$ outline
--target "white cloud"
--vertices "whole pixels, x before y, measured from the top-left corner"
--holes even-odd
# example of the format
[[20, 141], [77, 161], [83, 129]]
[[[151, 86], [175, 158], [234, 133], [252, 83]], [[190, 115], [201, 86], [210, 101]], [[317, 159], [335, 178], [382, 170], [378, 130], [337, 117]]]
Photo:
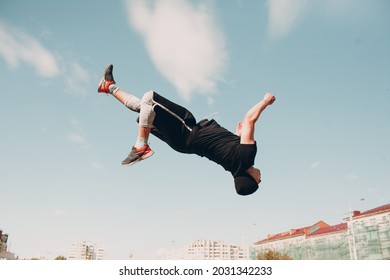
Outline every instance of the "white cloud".
[[374, 3], [373, 1], [357, 0], [327, 0], [324, 8], [327, 9], [325, 12], [331, 12], [332, 15], [337, 16], [345, 17], [345, 16], [349, 17], [353, 16], [356, 12], [360, 11], [360, 12], [364, 11], [365, 12], [369, 11], [369, 7]]
[[13, 28], [5, 24], [0, 22], [0, 54], [11, 68], [17, 68], [22, 61], [33, 66], [40, 75], [47, 77], [53, 77], [60, 73], [57, 61], [55, 56], [36, 39], [19, 29]]
[[106, 170], [104, 166], [94, 155], [93, 147], [89, 140], [88, 139], [87, 133], [85, 132], [81, 123], [78, 119], [74, 118], [73, 117], [70, 121], [71, 127], [71, 132], [65, 135], [65, 139], [70, 142], [88, 151], [90, 158], [88, 161], [88, 165], [93, 169], [100, 172], [105, 172]]
[[[17, 69], [22, 63], [32, 66], [38, 74], [44, 77], [51, 78], [60, 76], [65, 83], [64, 88], [64, 92], [85, 96], [90, 90], [89, 85], [91, 81], [91, 77], [90, 73], [72, 58], [69, 57], [71, 52], [61, 53], [54, 55], [53, 51], [46, 48], [39, 40], [28, 34], [21, 28], [12, 27], [4, 23], [0, 22], [0, 57], [4, 58], [8, 66], [13, 69]], [[50, 38], [50, 31], [43, 31], [41, 36]], [[43, 84], [47, 84], [46, 80]]]
[[311, 164], [310, 169], [312, 170], [319, 169], [317, 168], [321, 165], [320, 164], [319, 162], [314, 162], [316, 163]]
[[87, 145], [88, 143], [84, 135], [80, 134], [81, 133], [71, 132], [73, 133], [69, 133], [65, 138], [71, 142], [82, 145]]
[[304, 14], [304, 12], [309, 4], [309, 0], [269, 0], [269, 11], [268, 30], [269, 34], [272, 39], [277, 39], [285, 35], [292, 30], [295, 25], [297, 24]]
[[210, 97], [208, 97], [207, 100], [207, 104], [210, 106], [212, 106], [215, 102], [214, 98]]
[[68, 212], [64, 210], [60, 209], [56, 209], [58, 210], [55, 210], [54, 215], [57, 217], [64, 217], [68, 216]]
[[176, 221], [180, 221], [185, 220], [188, 216], [188, 215], [185, 211], [181, 210], [177, 210], [172, 213], [172, 218]]
[[80, 63], [70, 61], [67, 67], [66, 68], [64, 72], [66, 84], [66, 92], [74, 94], [82, 95], [86, 95], [89, 91], [88, 85], [89, 85], [91, 81], [91, 77], [90, 73], [79, 64]]
[[82, 132], [83, 134], [84, 132], [84, 131], [81, 124], [79, 120], [75, 118], [72, 118], [70, 122], [71, 122], [71, 126], [78, 131]]
[[103, 165], [99, 162], [95, 160], [94, 159], [91, 163], [91, 167], [96, 170], [99, 171], [104, 171], [104, 169]]
[[227, 55], [223, 36], [214, 19], [211, 8], [203, 3], [196, 7], [185, 0], [166, 0], [152, 1], [128, 0], [127, 5], [129, 25], [141, 34], [151, 59], [158, 71], [174, 85], [183, 98], [189, 99], [194, 92], [201, 92], [207, 94], [213, 93], [216, 88], [216, 81], [221, 78], [226, 65]]
[[86, 148], [90, 148], [90, 145], [87, 139], [87, 136], [82, 127], [80, 122], [77, 119], [73, 118], [71, 120], [72, 132], [68, 133], [65, 137], [68, 141], [85, 147]]
[[307, 0], [268, 0], [267, 4], [268, 6], [268, 13], [269, 17], [268, 22], [268, 31], [271, 39], [278, 39], [286, 35], [294, 29], [306, 15], [307, 10], [313, 8], [320, 9], [321, 13], [317, 13], [328, 20], [339, 19], [350, 20], [356, 17], [363, 17], [370, 9], [373, 4], [372, 1], [358, 0], [332, 0], [318, 1], [315, 5], [309, 6], [314, 2]]
[[358, 176], [356, 174], [350, 173], [345, 175], [345, 179], [349, 182], [355, 182], [358, 178]]

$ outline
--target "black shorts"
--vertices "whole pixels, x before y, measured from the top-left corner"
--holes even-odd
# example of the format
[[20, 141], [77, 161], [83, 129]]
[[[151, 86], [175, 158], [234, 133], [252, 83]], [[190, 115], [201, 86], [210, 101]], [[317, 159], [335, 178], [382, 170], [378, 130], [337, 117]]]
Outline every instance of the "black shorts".
[[196, 119], [190, 111], [183, 107], [169, 100], [154, 92], [153, 97], [155, 104], [153, 108], [156, 114], [151, 132], [152, 134], [168, 144], [172, 148], [177, 151], [183, 153], [192, 153], [187, 148], [187, 143], [189, 135], [192, 129], [196, 124]]

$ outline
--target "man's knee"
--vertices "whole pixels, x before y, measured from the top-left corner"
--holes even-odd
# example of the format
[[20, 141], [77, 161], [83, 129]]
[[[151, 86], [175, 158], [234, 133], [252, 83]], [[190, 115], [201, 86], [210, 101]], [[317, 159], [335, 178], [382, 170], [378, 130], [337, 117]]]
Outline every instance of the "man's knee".
[[143, 95], [143, 96], [141, 100], [142, 103], [151, 104], [153, 104], [153, 101], [154, 91], [149, 91], [147, 92]]
[[154, 102], [153, 101], [154, 92], [153, 91], [149, 91], [144, 94], [141, 100], [141, 107], [139, 121], [139, 126], [144, 127], [151, 128], [155, 117], [155, 113], [153, 109]]

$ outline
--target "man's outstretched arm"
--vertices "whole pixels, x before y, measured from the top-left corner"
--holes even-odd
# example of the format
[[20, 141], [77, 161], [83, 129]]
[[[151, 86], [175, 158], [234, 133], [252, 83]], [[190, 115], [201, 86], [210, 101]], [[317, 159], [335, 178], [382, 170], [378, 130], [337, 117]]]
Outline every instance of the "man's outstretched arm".
[[242, 144], [255, 144], [254, 135], [255, 124], [259, 118], [261, 114], [267, 106], [272, 104], [276, 100], [275, 96], [271, 93], [266, 93], [263, 99], [249, 110], [246, 114], [242, 122], [239, 123], [237, 127], [237, 135], [239, 135], [241, 139], [240, 142]]

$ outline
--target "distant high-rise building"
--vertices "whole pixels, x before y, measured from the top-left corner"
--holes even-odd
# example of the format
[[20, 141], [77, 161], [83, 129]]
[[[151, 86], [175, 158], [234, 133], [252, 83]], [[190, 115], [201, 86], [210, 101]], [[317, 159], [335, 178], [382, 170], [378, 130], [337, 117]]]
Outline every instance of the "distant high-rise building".
[[249, 259], [249, 246], [241, 246], [224, 241], [200, 240], [196, 240], [190, 244], [187, 248], [187, 254], [189, 257], [189, 259], [196, 260], [232, 260], [245, 260]]
[[103, 248], [95, 244], [90, 244], [92, 243], [84, 241], [81, 243], [77, 244], [73, 244], [70, 246], [70, 250], [68, 259], [71, 260], [103, 260], [104, 250]]
[[15, 259], [15, 257], [14, 253], [9, 252], [7, 243], [8, 241], [8, 234], [3, 233], [3, 232], [0, 228], [0, 260], [3, 259], [11, 260]]
[[250, 246], [241, 246], [224, 241], [204, 240], [202, 239], [194, 241], [190, 244], [184, 247], [178, 248], [171, 248], [166, 251], [161, 257], [164, 259], [174, 259], [197, 260], [246, 260], [250, 259]]

